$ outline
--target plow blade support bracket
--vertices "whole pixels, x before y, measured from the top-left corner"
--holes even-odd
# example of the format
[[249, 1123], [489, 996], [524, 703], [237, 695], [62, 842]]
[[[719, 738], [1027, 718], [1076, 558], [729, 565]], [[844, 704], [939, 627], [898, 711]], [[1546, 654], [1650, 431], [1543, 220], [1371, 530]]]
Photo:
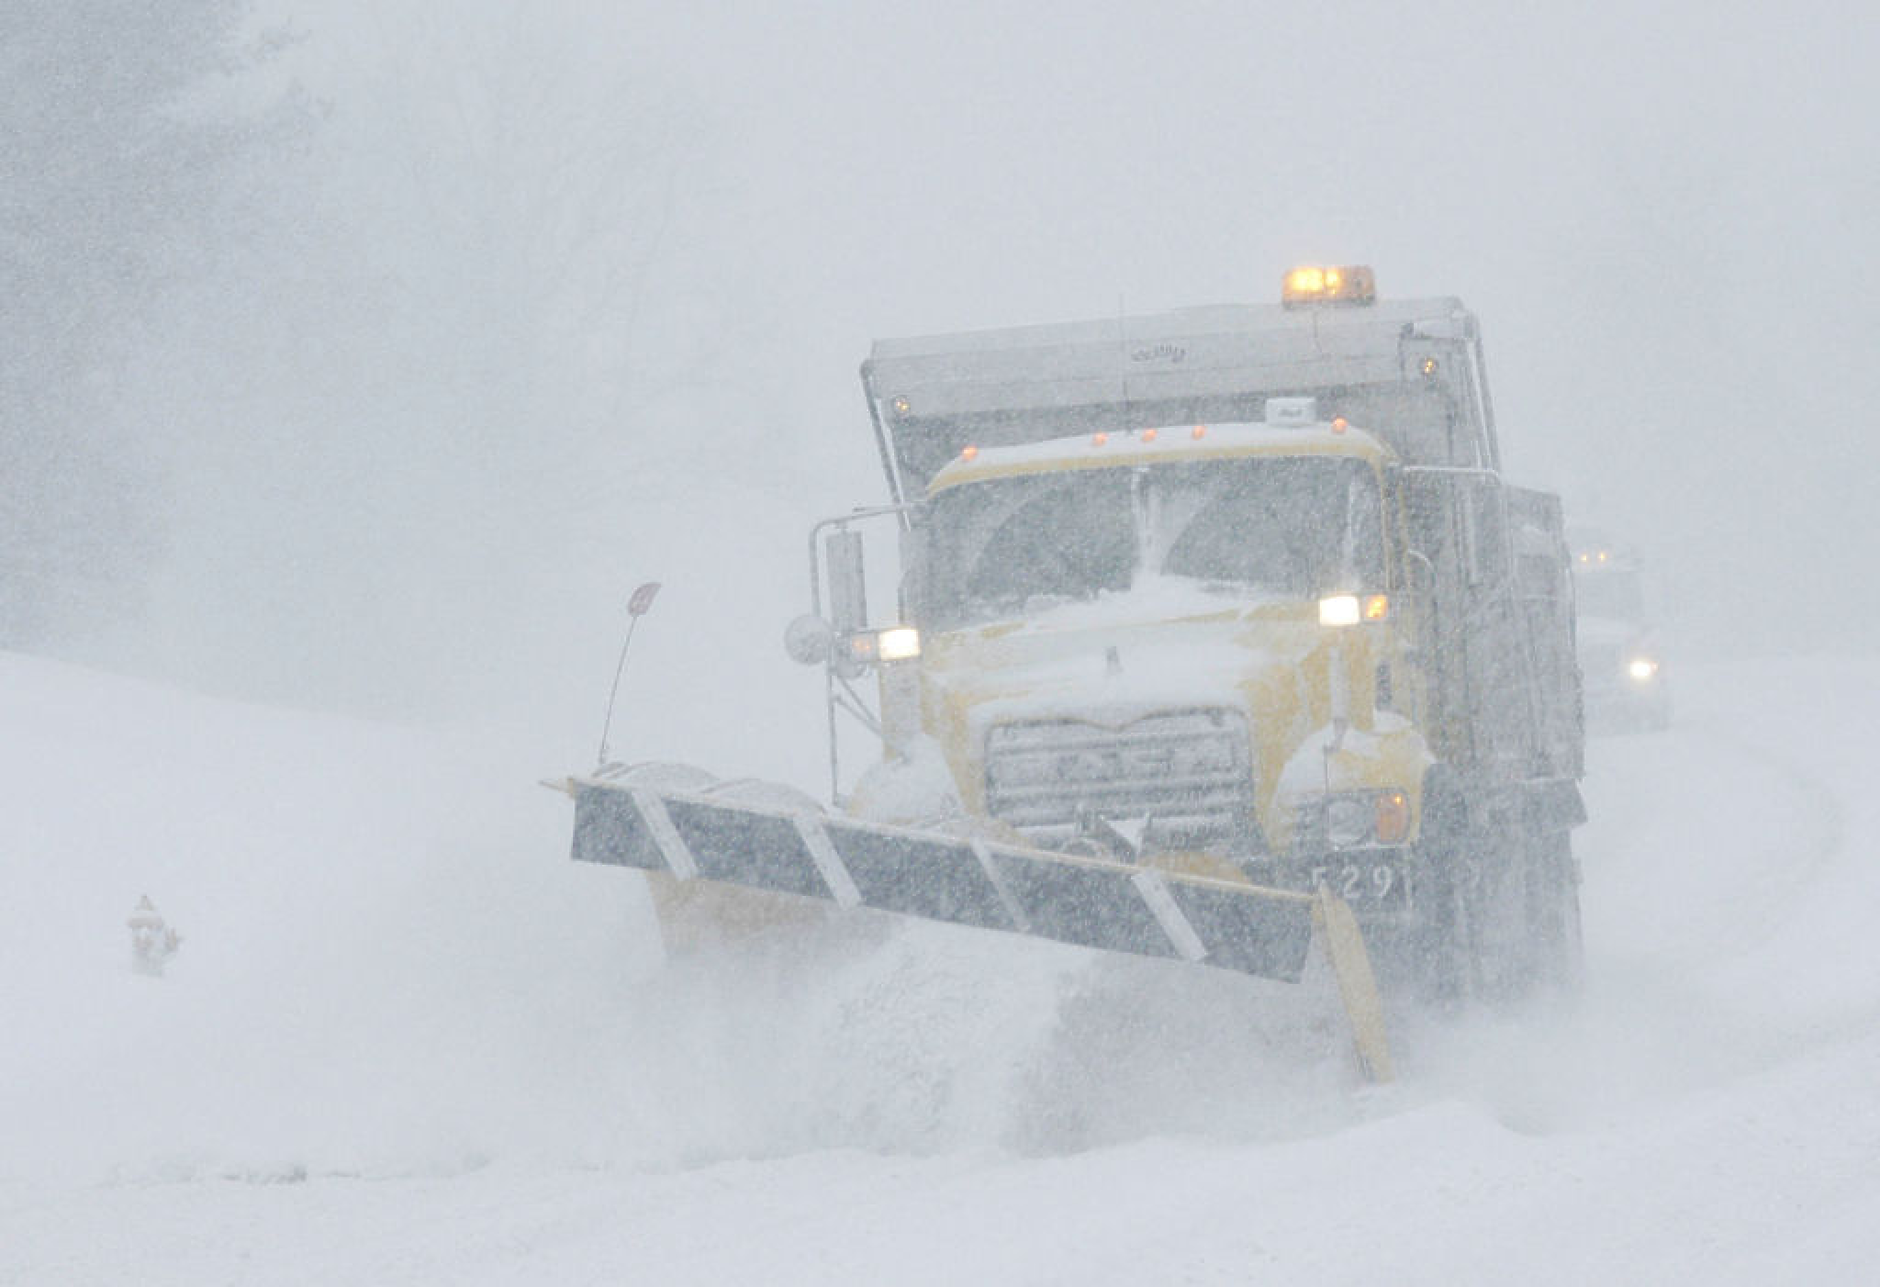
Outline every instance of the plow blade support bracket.
[[630, 789], [632, 801], [668, 868], [680, 880], [695, 880], [699, 874], [698, 864], [674, 826], [660, 797], [647, 788]]
[[1394, 1070], [1390, 1056], [1382, 1006], [1370, 961], [1355, 917], [1348, 904], [1322, 886], [1314, 900], [1313, 913], [1333, 971], [1343, 1008], [1350, 1022], [1361, 1071], [1368, 1081], [1380, 1083], [1394, 1081]]

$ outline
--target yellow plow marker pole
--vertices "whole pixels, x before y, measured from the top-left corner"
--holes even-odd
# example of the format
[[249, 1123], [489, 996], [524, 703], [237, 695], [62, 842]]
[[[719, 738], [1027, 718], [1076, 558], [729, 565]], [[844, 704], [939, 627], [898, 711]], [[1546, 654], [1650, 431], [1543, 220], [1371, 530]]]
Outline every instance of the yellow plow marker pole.
[[1364, 1076], [1372, 1083], [1386, 1083], [1395, 1080], [1389, 1051], [1382, 1006], [1370, 961], [1356, 919], [1346, 903], [1321, 885], [1313, 900], [1313, 920], [1328, 953], [1346, 1015], [1351, 1025], [1358, 1059]]

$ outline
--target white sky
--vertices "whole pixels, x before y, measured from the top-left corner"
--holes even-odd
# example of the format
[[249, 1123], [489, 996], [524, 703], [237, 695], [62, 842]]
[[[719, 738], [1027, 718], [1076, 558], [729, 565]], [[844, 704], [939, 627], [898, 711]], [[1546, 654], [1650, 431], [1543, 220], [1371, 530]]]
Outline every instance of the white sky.
[[741, 191], [736, 220], [765, 254], [767, 302], [804, 322], [792, 351], [826, 372], [827, 416], [848, 416], [855, 455], [866, 456], [850, 370], [871, 336], [1053, 320], [1225, 300], [1265, 300], [1290, 262], [1371, 262], [1387, 294], [1458, 294], [1484, 318], [1507, 456], [1521, 479], [1563, 489], [1574, 511], [1632, 533], [1661, 560], [1675, 608], [1708, 646], [1858, 646], [1880, 620], [1843, 597], [1873, 560], [1876, 537], [1849, 479], [1880, 477], [1880, 452], [1862, 423], [1880, 388], [1865, 355], [1879, 337], [1872, 231], [1880, 217], [1880, 148], [1870, 76], [1880, 31], [1869, 10], [1852, 4], [1526, 7], [1491, 4], [818, 6], [733, 4], [694, 6], [644, 35], [657, 61], [707, 95]]
[[[354, 699], [437, 688], [417, 705], [514, 697], [591, 713], [616, 649], [617, 599], [642, 578], [670, 582], [642, 664], [666, 685], [768, 722], [813, 724], [814, 695], [771, 642], [802, 602], [802, 537], [813, 519], [884, 495], [855, 370], [873, 338], [1272, 298], [1286, 266], [1305, 261], [1372, 263], [1385, 295], [1458, 294], [1483, 318], [1505, 456], [1517, 481], [1562, 490], [1570, 514], [1634, 538], [1655, 561], [1677, 654], [1871, 650], [1880, 612], [1859, 593], [1880, 545], [1863, 496], [1880, 463], [1866, 410], [1880, 395], [1871, 230], [1880, 220], [1880, 148], [1865, 71], [1880, 51], [1874, 20], [1856, 6], [1686, 6], [1680, 13], [1521, 11], [1502, 5], [783, 5], [730, 0], [675, 6], [404, 3], [268, 7], [306, 36], [277, 66], [332, 104], [292, 226], [314, 250], [256, 268], [248, 301], [201, 302], [191, 357], [212, 370], [170, 382], [186, 470], [183, 530], [144, 651], [225, 654], [214, 669], [335, 670]], [[247, 385], [206, 428], [201, 389]], [[295, 459], [266, 502], [255, 480]]]

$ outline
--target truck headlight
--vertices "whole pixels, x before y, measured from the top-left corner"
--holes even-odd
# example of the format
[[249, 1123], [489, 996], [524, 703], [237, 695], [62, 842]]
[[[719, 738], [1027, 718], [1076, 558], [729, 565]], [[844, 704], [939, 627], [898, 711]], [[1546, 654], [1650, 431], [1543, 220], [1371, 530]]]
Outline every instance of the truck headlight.
[[[1376, 790], [1338, 793], [1324, 798], [1320, 806], [1324, 841], [1332, 848], [1347, 848], [1375, 843], [1398, 844], [1407, 840], [1410, 827], [1410, 812], [1407, 793], [1400, 789], [1387, 788]], [[1316, 825], [1308, 824], [1307, 837], [1316, 834]]]
[[1359, 796], [1340, 796], [1328, 801], [1326, 813], [1327, 837], [1332, 846], [1342, 848], [1361, 844], [1370, 840], [1374, 830], [1375, 818], [1371, 801]]
[[1353, 594], [1341, 594], [1322, 598], [1319, 602], [1319, 620], [1322, 627], [1344, 627], [1366, 622], [1382, 622], [1389, 616], [1389, 597], [1383, 593], [1360, 596]]
[[1627, 673], [1635, 681], [1643, 683], [1654, 678], [1659, 669], [1659, 665], [1652, 657], [1638, 656], [1630, 660], [1627, 665]]
[[847, 636], [847, 656], [856, 666], [863, 666], [879, 662], [895, 662], [915, 659], [922, 655], [918, 628], [907, 626], [896, 626], [877, 631], [868, 631]]
[[1356, 594], [1342, 594], [1322, 598], [1319, 602], [1319, 620], [1322, 627], [1341, 627], [1357, 625], [1361, 618], [1360, 602]]
[[915, 659], [922, 653], [918, 628], [906, 626], [899, 626], [882, 630], [876, 638], [876, 655], [880, 661], [891, 662]]

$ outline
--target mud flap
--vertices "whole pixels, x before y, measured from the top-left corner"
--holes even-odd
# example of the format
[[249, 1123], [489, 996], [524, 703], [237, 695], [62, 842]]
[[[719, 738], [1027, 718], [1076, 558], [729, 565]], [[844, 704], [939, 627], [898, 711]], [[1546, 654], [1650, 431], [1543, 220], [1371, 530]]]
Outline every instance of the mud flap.
[[1193, 962], [1291, 983], [1301, 979], [1316, 929], [1327, 948], [1366, 1076], [1377, 1081], [1391, 1076], [1380, 1007], [1362, 940], [1348, 906], [1327, 891], [1315, 895], [1104, 860], [716, 799], [690, 793], [572, 778], [560, 786], [576, 800], [572, 855], [576, 860], [642, 869], [684, 888], [709, 883], [1036, 937], [1107, 951]]

